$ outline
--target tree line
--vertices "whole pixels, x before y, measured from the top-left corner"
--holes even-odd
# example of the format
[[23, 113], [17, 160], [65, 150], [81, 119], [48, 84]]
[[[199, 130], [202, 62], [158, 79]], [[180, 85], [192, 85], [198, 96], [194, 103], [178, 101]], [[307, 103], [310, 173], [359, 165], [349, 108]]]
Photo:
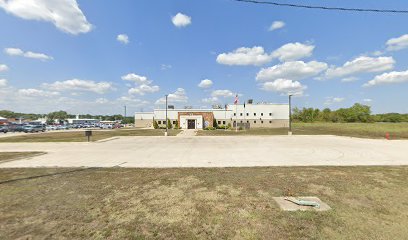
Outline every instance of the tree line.
[[332, 110], [328, 108], [321, 110], [317, 108], [294, 108], [292, 112], [292, 120], [300, 122], [343, 122], [347, 123], [360, 122], [364, 123], [371, 122], [408, 122], [408, 114], [391, 113], [379, 114], [371, 114], [371, 107], [363, 104], [355, 103], [352, 107], [346, 108], [341, 108], [336, 110]]
[[[41, 114], [23, 113], [19, 113], [11, 111], [5, 110], [0, 110], [0, 116], [6, 118], [13, 118], [17, 119], [21, 118], [23, 119], [38, 120], [36, 119], [47, 117], [48, 124], [49, 123], [54, 123], [55, 120], [59, 120], [62, 122], [67, 119], [76, 117], [76, 115], [70, 114], [65, 111], [59, 111], [51, 112], [47, 114]], [[86, 114], [84, 115], [80, 115], [80, 118], [85, 119], [83, 118], [90, 119], [99, 119], [105, 121], [110, 121], [121, 120], [123, 124], [127, 124], [134, 123], [134, 117], [125, 117], [122, 115], [94, 115]]]

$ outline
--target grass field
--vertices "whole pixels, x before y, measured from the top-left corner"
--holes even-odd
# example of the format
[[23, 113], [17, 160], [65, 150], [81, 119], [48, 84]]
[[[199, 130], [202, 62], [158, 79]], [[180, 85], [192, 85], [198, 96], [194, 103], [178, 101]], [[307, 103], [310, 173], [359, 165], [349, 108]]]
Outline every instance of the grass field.
[[0, 152], [0, 163], [8, 161], [10, 161], [24, 158], [28, 158], [42, 154], [45, 154], [41, 152]]
[[[44, 133], [30, 134], [30, 133], [18, 136], [0, 138], [0, 143], [3, 142], [83, 142], [88, 140], [85, 136], [84, 131], [68, 131], [66, 132], [50, 132]], [[161, 129], [122, 129], [118, 130], [94, 130], [91, 139], [92, 141], [96, 141], [112, 137], [123, 136], [163, 136], [165, 131]], [[181, 130], [169, 130], [169, 136], [174, 136], [178, 134]]]
[[[331, 135], [346, 136], [366, 138], [384, 138], [387, 132], [389, 133], [391, 139], [408, 139], [408, 123], [293, 123], [293, 127], [292, 130], [294, 135]], [[249, 130], [236, 132], [233, 130], [226, 131], [222, 130], [206, 131], [199, 131], [197, 135], [202, 136], [234, 135], [283, 135], [287, 134], [288, 129], [255, 128]]]
[[[406, 199], [408, 195], [408, 167], [299, 167], [285, 168], [276, 168], [180, 169], [124, 169], [120, 168], [100, 169], [0, 169], [0, 239], [178, 239], [271, 239], [365, 239], [405, 239], [408, 235], [408, 205]], [[288, 194], [299, 196], [317, 196], [333, 208], [327, 212], [282, 212], [271, 198]], [[43, 176], [35, 178], [31, 176]]]

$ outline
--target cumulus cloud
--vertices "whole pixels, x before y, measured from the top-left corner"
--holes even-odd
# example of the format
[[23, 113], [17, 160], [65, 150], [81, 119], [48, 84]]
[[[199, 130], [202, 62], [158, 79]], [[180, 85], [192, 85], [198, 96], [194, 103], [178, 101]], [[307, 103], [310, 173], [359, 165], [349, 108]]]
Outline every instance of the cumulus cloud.
[[172, 17], [172, 23], [177, 27], [182, 28], [180, 27], [185, 27], [191, 24], [192, 23], [191, 18], [191, 17], [181, 13], [177, 13], [176, 15]]
[[367, 83], [362, 86], [366, 87], [370, 87], [378, 85], [390, 84], [407, 83], [408, 83], [408, 70], [406, 71], [399, 72], [395, 71], [391, 72], [382, 74], [377, 76], [372, 80], [368, 81]]
[[[188, 97], [187, 97], [185, 89], [181, 88], [178, 88], [174, 93], [168, 94], [168, 103], [185, 103], [188, 101]], [[155, 104], [165, 104], [165, 97], [161, 97], [163, 98], [158, 99]]]
[[97, 98], [95, 101], [96, 103], [101, 104], [105, 104], [109, 102], [109, 100], [105, 98]]
[[304, 90], [308, 87], [303, 85], [300, 82], [287, 79], [277, 79], [271, 82], [267, 82], [263, 83], [261, 89], [267, 91], [271, 91], [276, 92], [287, 95], [289, 94], [296, 95], [303, 95]]
[[358, 80], [358, 78], [356, 77], [348, 77], [344, 78], [340, 81], [343, 82], [354, 82]]
[[211, 96], [214, 97], [225, 97], [223, 98], [230, 97], [234, 97], [235, 95], [232, 91], [228, 90], [214, 90], [213, 92], [212, 90]]
[[223, 53], [218, 55], [216, 60], [219, 64], [232, 65], [253, 65], [257, 66], [265, 64], [271, 61], [272, 60], [272, 56], [268, 55], [270, 54], [265, 53], [264, 48], [259, 46], [255, 46], [251, 48], [242, 47], [237, 49], [232, 52], [228, 53]]
[[161, 64], [161, 68], [159, 69], [164, 70], [168, 70], [172, 68], [172, 65], [168, 64]]
[[343, 66], [339, 67], [331, 67], [326, 71], [325, 76], [327, 79], [343, 77], [358, 74], [364, 73], [381, 72], [393, 69], [394, 68], [395, 60], [391, 57], [372, 57], [363, 56], [355, 58], [351, 61], [347, 61]]
[[331, 105], [335, 103], [339, 103], [344, 101], [346, 99], [342, 97], [326, 97], [326, 99], [324, 103], [324, 105]]
[[134, 87], [129, 89], [128, 92], [129, 94], [133, 94], [144, 95], [147, 93], [151, 93], [158, 92], [160, 90], [159, 86], [156, 85], [152, 86], [144, 84], [141, 85], [136, 87]]
[[91, 31], [92, 27], [79, 7], [76, 0], [0, 0], [0, 8], [3, 8], [7, 12], [21, 18], [28, 20], [34, 20], [50, 22], [54, 24], [59, 29], [63, 31], [74, 35]]
[[219, 101], [218, 97], [208, 97], [210, 98], [206, 98], [202, 99], [203, 104], [204, 103], [211, 104], [217, 103]]
[[306, 57], [310, 57], [312, 54], [315, 47], [316, 46], [306, 44], [302, 44], [302, 43], [297, 42], [295, 43], [289, 43], [284, 45], [276, 50], [272, 53], [273, 58], [278, 58], [281, 62], [298, 60]]
[[114, 90], [113, 84], [109, 82], [97, 82], [88, 80], [72, 79], [71, 80], [59, 81], [50, 84], [46, 83], [42, 85], [46, 88], [57, 91], [70, 91], [75, 90], [82, 91], [95, 92], [93, 93], [103, 94], [112, 90]]
[[124, 34], [119, 34], [116, 39], [118, 39], [116, 40], [124, 44], [128, 44], [130, 42], [129, 39], [128, 35]]
[[9, 70], [8, 66], [4, 64], [0, 64], [0, 72], [7, 71]]
[[294, 61], [292, 62], [287, 62], [267, 68], [264, 68], [259, 71], [256, 77], [257, 81], [273, 81], [278, 79], [282, 79], [299, 80], [311, 77], [316, 75], [327, 69], [327, 64], [322, 62], [312, 61], [308, 62], [298, 61]]
[[367, 99], [363, 99], [363, 102], [370, 103], [374, 100], [370, 99], [366, 98]]
[[37, 53], [29, 51], [26, 51], [26, 52], [18, 48], [5, 48], [4, 51], [7, 54], [11, 56], [20, 56], [28, 58], [38, 59], [43, 61], [52, 60], [53, 60], [53, 57], [47, 55], [42, 53]]
[[147, 78], [148, 77], [138, 75], [134, 73], [129, 73], [129, 74], [122, 76], [121, 79], [127, 81], [131, 81], [137, 84], [150, 84], [152, 81]]
[[19, 89], [18, 92], [19, 95], [25, 97], [54, 97], [60, 95], [60, 93], [59, 92], [51, 91], [46, 91], [37, 89], [33, 89], [31, 88], [29, 89]]
[[198, 87], [206, 89], [204, 88], [210, 88], [213, 84], [212, 80], [206, 79], [202, 80], [198, 85]]
[[269, 28], [268, 31], [272, 31], [283, 28], [286, 25], [285, 22], [281, 21], [274, 21]]
[[8, 82], [6, 79], [0, 79], [0, 88], [3, 88], [7, 86]]
[[393, 38], [389, 39], [386, 43], [388, 52], [389, 51], [396, 51], [401, 50], [407, 48], [408, 48], [408, 34], [406, 34], [396, 38]]

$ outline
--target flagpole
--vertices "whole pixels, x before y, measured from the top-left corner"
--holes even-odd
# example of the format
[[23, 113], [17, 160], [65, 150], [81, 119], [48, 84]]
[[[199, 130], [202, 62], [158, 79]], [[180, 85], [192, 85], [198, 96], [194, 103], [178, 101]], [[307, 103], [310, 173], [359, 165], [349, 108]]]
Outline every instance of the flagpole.
[[238, 103], [238, 95], [236, 95], [236, 104], [235, 102], [236, 110], [236, 115], [235, 113], [236, 121], [236, 132], [238, 132], [238, 126], [237, 128], [238, 123], [237, 119], [238, 115], [237, 113]]

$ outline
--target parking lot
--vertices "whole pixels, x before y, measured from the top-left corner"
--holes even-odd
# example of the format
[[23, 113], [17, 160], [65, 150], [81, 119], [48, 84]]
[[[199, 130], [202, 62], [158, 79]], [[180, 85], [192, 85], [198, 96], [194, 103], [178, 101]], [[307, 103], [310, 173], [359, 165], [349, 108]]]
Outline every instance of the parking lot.
[[0, 164], [0, 168], [23, 167], [110, 167], [115, 166], [149, 168], [197, 167], [239, 167], [262, 166], [330, 166], [379, 165], [408, 165], [407, 153], [408, 141], [400, 140], [393, 141], [332, 136], [257, 136], [235, 137], [229, 136], [219, 137], [145, 137], [119, 137], [110, 141], [89, 143], [0, 143], [0, 152], [33, 151], [43, 151], [49, 153], [32, 159], [20, 160]]

